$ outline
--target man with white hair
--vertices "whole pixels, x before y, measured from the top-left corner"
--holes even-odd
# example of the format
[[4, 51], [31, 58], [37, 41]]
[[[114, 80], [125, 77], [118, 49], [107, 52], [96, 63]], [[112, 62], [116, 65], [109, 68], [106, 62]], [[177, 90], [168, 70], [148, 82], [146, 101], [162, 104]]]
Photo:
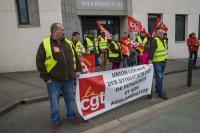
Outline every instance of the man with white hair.
[[166, 65], [166, 64], [168, 57], [168, 49], [167, 45], [163, 39], [163, 37], [164, 31], [161, 29], [157, 29], [156, 32], [156, 36], [152, 41], [150, 47], [150, 56], [151, 62], [152, 62], [154, 67], [154, 71], [156, 82], [155, 89], [156, 87], [156, 92], [161, 99], [167, 100], [168, 98], [163, 90], [163, 83], [164, 73]]

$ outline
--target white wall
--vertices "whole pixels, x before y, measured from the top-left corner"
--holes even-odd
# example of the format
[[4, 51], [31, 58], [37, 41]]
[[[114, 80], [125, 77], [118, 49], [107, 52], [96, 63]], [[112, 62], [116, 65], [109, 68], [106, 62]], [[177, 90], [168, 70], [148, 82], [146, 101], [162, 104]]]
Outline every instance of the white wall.
[[[168, 26], [169, 32], [168, 30], [169, 44], [169, 56], [171, 59], [178, 58], [188, 58], [188, 53], [187, 46], [185, 41], [181, 42], [175, 42], [175, 15], [178, 14], [182, 14], [187, 15], [186, 20], [186, 40], [187, 38], [189, 33], [194, 32], [198, 35], [199, 20], [200, 10], [200, 0], [133, 0], [132, 3], [132, 15], [137, 19], [141, 21], [144, 27], [144, 28], [149, 29], [147, 28], [148, 24], [148, 13], [153, 13], [162, 14], [164, 23]], [[199, 50], [199, 54], [200, 56], [200, 52]]]
[[[40, 26], [38, 27], [18, 28], [17, 21], [17, 17], [15, 0], [1, 0], [0, 3], [0, 19], [1, 17], [0, 26], [0, 73], [6, 72], [21, 71], [34, 70], [36, 69], [35, 62], [35, 58], [38, 47], [43, 37], [48, 36], [49, 34], [50, 25], [55, 22], [62, 22], [61, 5], [61, 1], [59, 0], [38, 0], [39, 7], [40, 21]], [[48, 2], [48, 7], [47, 5]]]

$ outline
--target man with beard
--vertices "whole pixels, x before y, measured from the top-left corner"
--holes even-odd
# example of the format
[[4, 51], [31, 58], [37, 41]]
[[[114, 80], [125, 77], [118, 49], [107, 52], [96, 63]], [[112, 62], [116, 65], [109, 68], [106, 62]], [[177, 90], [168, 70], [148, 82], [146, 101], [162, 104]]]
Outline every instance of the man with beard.
[[74, 76], [78, 77], [80, 75], [81, 69], [77, 54], [74, 48], [72, 42], [64, 38], [64, 28], [62, 24], [60, 23], [53, 23], [51, 26], [51, 33], [50, 37], [44, 38], [39, 47], [38, 52], [37, 50], [36, 62], [37, 68], [40, 73], [40, 77], [43, 79], [47, 86], [48, 93], [50, 101], [51, 115], [51, 119], [52, 123], [51, 130], [55, 132], [56, 131], [60, 128], [59, 99], [60, 91], [62, 91], [67, 110], [67, 112], [66, 116], [68, 120], [74, 124], [79, 124], [79, 120], [76, 117], [74, 106], [73, 84], [73, 80]]

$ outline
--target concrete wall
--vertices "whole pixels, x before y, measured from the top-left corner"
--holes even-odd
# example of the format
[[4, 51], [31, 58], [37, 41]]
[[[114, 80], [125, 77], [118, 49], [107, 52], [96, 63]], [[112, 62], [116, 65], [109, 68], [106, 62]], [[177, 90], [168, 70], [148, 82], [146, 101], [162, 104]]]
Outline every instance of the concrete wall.
[[[182, 14], [187, 15], [186, 20], [186, 40], [187, 38], [189, 33], [194, 32], [198, 35], [199, 20], [200, 10], [200, 1], [198, 0], [189, 0], [191, 1], [185, 0], [133, 0], [132, 3], [132, 14], [136, 19], [140, 20], [145, 28], [147, 29], [148, 23], [148, 13], [151, 13], [162, 14], [163, 19], [164, 23], [168, 26], [169, 32], [168, 30], [169, 44], [169, 57], [172, 58], [188, 58], [188, 52], [186, 44], [186, 41], [178, 42], [175, 41], [175, 15], [178, 14]], [[200, 56], [200, 51], [199, 54]]]
[[71, 38], [71, 34], [75, 31], [79, 32], [80, 34], [81, 32], [81, 22], [80, 24], [79, 19], [77, 15], [76, 8], [76, 0], [61, 0], [62, 6], [61, 4], [62, 13], [63, 23], [65, 28], [66, 36], [67, 38]]
[[[61, 1], [59, 0], [38, 0], [39, 8], [40, 22], [40, 26], [36, 27], [26, 26], [18, 26], [16, 5], [15, 0], [1, 0], [0, 3], [0, 19], [1, 17], [0, 26], [0, 73], [6, 72], [21, 71], [34, 70], [36, 69], [35, 64], [35, 60], [36, 52], [41, 41], [43, 37], [44, 37], [50, 34], [49, 33], [50, 25], [54, 22], [62, 22], [61, 5]], [[47, 5], [48, 2], [48, 7]]]

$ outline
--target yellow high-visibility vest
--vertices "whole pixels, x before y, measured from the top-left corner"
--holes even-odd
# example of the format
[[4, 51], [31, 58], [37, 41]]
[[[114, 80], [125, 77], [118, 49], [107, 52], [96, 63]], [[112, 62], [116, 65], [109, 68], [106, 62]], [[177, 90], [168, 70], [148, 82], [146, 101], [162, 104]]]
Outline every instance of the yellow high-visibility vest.
[[100, 37], [99, 46], [101, 50], [104, 50], [108, 48], [107, 43], [107, 39], [106, 38], [104, 39], [103, 37], [99, 36]]
[[166, 43], [161, 41], [157, 36], [155, 39], [157, 43], [157, 48], [154, 54], [153, 59], [152, 61], [155, 62], [160, 62], [165, 60], [168, 59], [168, 54], [167, 47]]
[[[48, 38], [43, 39], [43, 44], [46, 54], [45, 66], [48, 73], [54, 68], [57, 63], [57, 61], [53, 59], [52, 52], [50, 44], [50, 37], [46, 37]], [[74, 68], [75, 71], [76, 69], [76, 60], [74, 51], [73, 46], [73, 45], [70, 40], [65, 39], [65, 40], [67, 43], [68, 44], [69, 44], [73, 54]]]
[[[109, 57], [119, 57], [120, 53], [114, 53], [110, 50], [112, 49], [109, 49]], [[114, 45], [114, 49], [116, 50], [120, 50], [121, 48], [120, 49], [120, 44], [119, 43], [115, 43], [113, 40], [112, 42]]]
[[80, 54], [85, 53], [85, 49], [81, 42], [82, 41], [78, 41], [75, 45], [75, 47], [77, 54]]
[[[91, 51], [94, 50], [94, 46], [93, 42], [90, 38], [86, 37], [87, 47], [86, 45], [87, 50]], [[99, 52], [98, 51], [98, 43], [94, 43], [96, 44], [96, 47], [95, 47], [98, 55]], [[95, 42], [97, 42], [96, 40]]]
[[86, 37], [87, 47], [86, 45], [87, 49], [87, 50], [91, 51], [95, 48], [94, 47], [92, 40], [90, 38]]
[[146, 36], [143, 40], [143, 42], [141, 36], [138, 36], [137, 39], [138, 43], [139, 43], [144, 46], [148, 41], [148, 38]]

